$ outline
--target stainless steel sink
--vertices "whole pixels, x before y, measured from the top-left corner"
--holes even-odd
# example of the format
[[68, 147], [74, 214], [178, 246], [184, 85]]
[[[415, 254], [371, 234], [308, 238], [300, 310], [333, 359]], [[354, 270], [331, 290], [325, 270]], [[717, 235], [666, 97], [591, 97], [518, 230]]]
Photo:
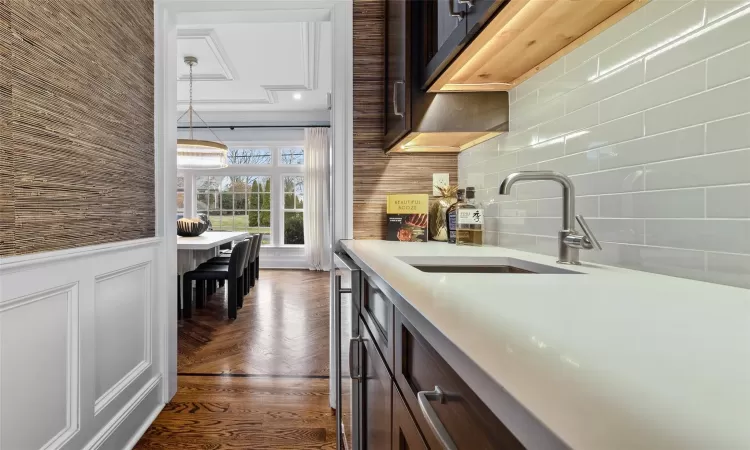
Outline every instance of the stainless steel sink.
[[554, 266], [550, 266], [513, 258], [499, 257], [462, 257], [449, 259], [450, 264], [445, 264], [445, 258], [427, 257], [399, 257], [400, 260], [423, 272], [436, 273], [467, 273], [490, 274], [579, 274], [581, 273]]

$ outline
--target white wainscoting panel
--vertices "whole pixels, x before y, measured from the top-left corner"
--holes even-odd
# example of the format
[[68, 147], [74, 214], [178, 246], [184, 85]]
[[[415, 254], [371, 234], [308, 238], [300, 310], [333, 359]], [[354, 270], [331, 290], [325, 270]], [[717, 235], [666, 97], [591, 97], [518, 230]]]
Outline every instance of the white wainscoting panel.
[[150, 263], [145, 262], [96, 277], [94, 301], [95, 321], [95, 357], [96, 389], [95, 414], [99, 414], [104, 407], [151, 365], [151, 345], [150, 276], [151, 268]]
[[155, 238], [0, 260], [0, 450], [71, 450], [124, 449], [138, 438], [134, 435], [146, 427], [162, 406], [163, 359], [159, 345], [159, 318], [166, 299], [157, 298], [155, 272], [160, 263], [161, 239]]
[[[78, 366], [79, 362], [78, 341], [78, 292], [75, 283], [0, 303], [0, 400], [2, 404], [0, 411], [0, 449], [45, 449], [58, 448], [76, 432], [78, 427]], [[33, 420], [33, 433], [26, 421]]]

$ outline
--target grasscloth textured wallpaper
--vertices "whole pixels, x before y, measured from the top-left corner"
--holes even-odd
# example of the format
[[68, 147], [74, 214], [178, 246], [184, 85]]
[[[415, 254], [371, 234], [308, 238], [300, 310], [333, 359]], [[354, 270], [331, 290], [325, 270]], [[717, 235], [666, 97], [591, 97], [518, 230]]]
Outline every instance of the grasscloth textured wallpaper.
[[0, 257], [64, 249], [155, 236], [153, 103], [153, 2], [149, 0], [0, 0]]
[[384, 239], [386, 234], [386, 193], [432, 193], [432, 173], [450, 173], [451, 184], [457, 182], [458, 159], [456, 154], [426, 154], [416, 155], [402, 154], [387, 156], [383, 153], [384, 74], [385, 0], [354, 0], [354, 21], [353, 25], [354, 41], [354, 65], [353, 70], [354, 100], [354, 239]]

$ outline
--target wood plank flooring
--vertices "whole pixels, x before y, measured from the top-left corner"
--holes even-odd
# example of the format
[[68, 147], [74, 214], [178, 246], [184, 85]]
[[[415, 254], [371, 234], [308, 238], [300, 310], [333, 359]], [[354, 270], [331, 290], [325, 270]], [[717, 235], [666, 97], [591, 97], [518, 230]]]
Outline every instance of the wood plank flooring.
[[178, 329], [178, 392], [143, 436], [135, 449], [142, 450], [183, 449], [187, 450], [252, 449], [335, 449], [335, 415], [328, 405], [328, 328], [329, 324], [328, 299], [328, 273], [264, 270], [234, 322], [227, 319], [223, 288], [208, 300], [207, 307], [195, 311], [191, 320], [181, 320]]

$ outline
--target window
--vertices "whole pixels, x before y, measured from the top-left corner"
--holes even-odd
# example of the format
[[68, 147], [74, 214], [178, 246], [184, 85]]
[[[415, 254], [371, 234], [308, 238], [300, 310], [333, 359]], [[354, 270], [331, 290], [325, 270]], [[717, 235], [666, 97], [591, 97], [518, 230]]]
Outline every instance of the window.
[[185, 196], [184, 185], [185, 179], [181, 176], [177, 176], [177, 194], [176, 198], [177, 202], [177, 212], [178, 218], [184, 217], [185, 201]]
[[211, 222], [212, 229], [218, 231], [243, 231], [251, 233], [264, 233], [263, 243], [269, 246], [304, 245], [304, 218], [303, 207], [304, 185], [304, 148], [296, 141], [278, 143], [230, 144], [228, 153], [229, 167], [207, 171], [192, 171], [184, 181], [187, 192], [194, 192], [194, 202], [186, 202], [192, 211], [185, 210], [186, 214], [205, 214]]
[[198, 213], [206, 214], [214, 231], [246, 231], [252, 233], [265, 233], [264, 243], [271, 243], [271, 178], [267, 176], [197, 176], [196, 181], [196, 189], [197, 197], [196, 208]]
[[269, 148], [234, 147], [233, 147], [228, 149], [227, 155], [229, 164], [232, 165], [270, 165], [272, 161], [272, 150]]
[[304, 165], [304, 151], [302, 147], [290, 147], [286, 148], [280, 148], [280, 163], [283, 165]]
[[284, 245], [304, 245], [303, 199], [304, 185], [304, 178], [301, 176], [284, 176], [282, 182], [284, 197], [283, 213], [284, 227]]

